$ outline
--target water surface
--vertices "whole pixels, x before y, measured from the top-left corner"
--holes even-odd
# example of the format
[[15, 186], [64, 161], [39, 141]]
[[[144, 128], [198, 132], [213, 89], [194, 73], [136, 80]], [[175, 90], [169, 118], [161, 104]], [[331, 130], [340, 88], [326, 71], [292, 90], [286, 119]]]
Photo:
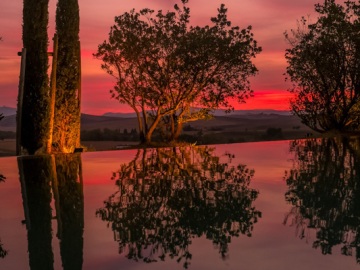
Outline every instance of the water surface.
[[360, 269], [360, 235], [356, 232], [360, 227], [360, 210], [359, 141], [335, 139], [317, 140], [307, 140], [253, 143], [193, 147], [84, 153], [80, 154], [35, 157], [0, 158], [0, 269], [279, 269]]

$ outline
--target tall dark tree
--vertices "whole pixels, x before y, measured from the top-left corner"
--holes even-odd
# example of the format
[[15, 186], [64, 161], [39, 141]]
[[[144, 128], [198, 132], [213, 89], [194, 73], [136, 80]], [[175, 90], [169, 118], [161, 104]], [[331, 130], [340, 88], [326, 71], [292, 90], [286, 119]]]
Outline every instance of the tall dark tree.
[[56, 30], [58, 37], [58, 60], [56, 84], [56, 94], [55, 113], [53, 137], [53, 142], [54, 150], [60, 152], [73, 152], [75, 148], [80, 146], [80, 97], [81, 93], [80, 84], [80, 53], [79, 30], [79, 9], [78, 0], [59, 0], [57, 5], [56, 16]]
[[23, 45], [26, 50], [26, 66], [24, 86], [24, 92], [22, 110], [22, 122], [20, 144], [29, 154], [33, 154], [41, 148], [46, 146], [49, 134], [49, 91], [47, 69], [48, 71], [48, 57], [47, 53], [48, 47], [48, 36], [47, 32], [48, 22], [48, 6], [49, 0], [24, 0], [23, 9], [23, 34], [22, 32]]
[[315, 11], [319, 14], [316, 22], [310, 25], [304, 17], [300, 22], [299, 28], [285, 34], [292, 48], [286, 50], [286, 58], [288, 63], [287, 72], [289, 79], [293, 82], [293, 86], [289, 91], [294, 93], [295, 97], [291, 104], [292, 111], [301, 118], [303, 122], [315, 131], [322, 132], [331, 130], [340, 131], [351, 131], [359, 129], [360, 121], [360, 34], [360, 4], [353, 1], [346, 1], [343, 5], [335, 3], [335, 0], [325, 0], [323, 4], [315, 4]]

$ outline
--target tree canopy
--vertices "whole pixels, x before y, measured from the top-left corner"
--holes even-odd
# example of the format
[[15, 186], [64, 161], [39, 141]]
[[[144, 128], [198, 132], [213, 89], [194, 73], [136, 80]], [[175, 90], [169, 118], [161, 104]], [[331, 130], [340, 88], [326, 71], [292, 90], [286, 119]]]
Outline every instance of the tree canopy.
[[56, 32], [59, 39], [58, 56], [56, 78], [56, 95], [53, 140], [53, 144], [55, 151], [62, 152], [73, 152], [75, 148], [80, 146], [80, 97], [81, 99], [80, 78], [81, 74], [80, 61], [79, 22], [80, 21], [78, 0], [59, 0], [57, 4], [56, 17]]
[[286, 50], [286, 58], [288, 63], [287, 74], [293, 85], [290, 91], [294, 93], [295, 97], [291, 102], [291, 110], [301, 118], [303, 122], [315, 131], [322, 132], [331, 130], [344, 131], [358, 130], [360, 122], [360, 39], [359, 33], [360, 29], [360, 5], [352, 1], [346, 1], [344, 5], [336, 4], [334, 0], [325, 0], [323, 4], [315, 4], [315, 11], [319, 14], [316, 23], [311, 23], [303, 17], [297, 29], [284, 33], [291, 47]]
[[116, 79], [116, 83], [110, 94], [122, 103], [128, 104], [137, 114], [140, 134], [143, 141], [150, 142], [152, 134], [161, 121], [167, 124], [170, 140], [175, 139], [180, 133], [183, 123], [204, 118], [208, 116], [211, 109], [222, 108], [233, 110], [233, 104], [228, 100], [235, 99], [240, 103], [253, 94], [250, 88], [249, 77], [256, 74], [257, 70], [251, 60], [261, 51], [253, 37], [251, 26], [241, 29], [237, 26], [232, 26], [227, 17], [227, 10], [223, 4], [219, 7], [217, 17], [211, 18], [212, 24], [201, 27], [190, 25], [190, 10], [186, 5], [188, 0], [182, 0], [182, 7], [175, 5], [174, 10], [164, 13], [161, 9], [157, 13], [149, 9], [144, 9], [139, 12], [132, 10], [115, 18], [115, 24], [111, 28], [108, 40], [99, 45], [98, 52], [94, 56], [103, 61], [102, 68]]

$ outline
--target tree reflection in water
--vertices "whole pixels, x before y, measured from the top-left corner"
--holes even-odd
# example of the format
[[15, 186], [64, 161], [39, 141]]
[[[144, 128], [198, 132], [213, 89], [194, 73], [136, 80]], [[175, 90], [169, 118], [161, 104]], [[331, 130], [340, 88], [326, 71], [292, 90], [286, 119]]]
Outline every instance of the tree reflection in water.
[[54, 257], [52, 250], [52, 233], [51, 226], [52, 212], [50, 204], [51, 202], [51, 180], [53, 176], [52, 174], [51, 165], [52, 165], [50, 156], [40, 156], [35, 158], [27, 157], [19, 157], [18, 162], [21, 184], [26, 227], [28, 234], [28, 248], [30, 269], [53, 269]]
[[355, 249], [356, 262], [360, 263], [360, 157], [360, 139], [318, 139], [294, 141], [289, 149], [295, 154], [294, 167], [287, 173], [285, 178], [289, 189], [285, 195], [286, 200], [294, 206], [284, 219], [284, 224], [296, 225], [298, 237], [307, 238], [311, 230], [316, 230], [316, 239], [313, 243], [313, 248], [320, 248], [323, 254], [331, 254], [334, 246], [341, 245], [341, 253], [345, 255], [351, 255]]
[[[3, 245], [0, 238], [0, 258], [5, 258], [8, 253], [8, 252], [3, 246]], [[0, 183], [5, 181], [6, 177], [4, 175], [0, 174]]]
[[62, 154], [55, 157], [56, 165], [56, 177], [57, 185], [53, 185], [53, 190], [57, 215], [58, 227], [57, 237], [60, 239], [60, 247], [63, 269], [82, 269], [83, 259], [83, 239], [84, 217], [84, 203], [83, 192], [82, 167], [80, 154]]
[[113, 177], [119, 190], [108, 198], [104, 203], [104, 207], [97, 210], [96, 214], [104, 221], [108, 222], [114, 232], [115, 241], [119, 242], [119, 253], [126, 253], [127, 258], [137, 261], [142, 260], [147, 263], [168, 258], [175, 258], [187, 268], [192, 257], [189, 247], [193, 238], [205, 236], [218, 248], [222, 258], [226, 258], [228, 251], [228, 245], [233, 237], [237, 237], [241, 234], [251, 236], [254, 224], [262, 214], [251, 205], [258, 196], [258, 191], [248, 187], [255, 171], [249, 169], [244, 165], [230, 166], [233, 155], [227, 154], [227, 163], [222, 163], [219, 157], [214, 155], [214, 149], [206, 147], [184, 147], [180, 148], [146, 149], [138, 151], [134, 160], [127, 164], [123, 164]]
[[52, 190], [55, 200], [56, 216], [58, 228], [57, 235], [60, 241], [60, 250], [63, 269], [82, 269], [83, 235], [83, 228], [84, 222], [82, 185], [81, 158], [79, 154], [68, 155], [25, 157], [18, 158], [18, 162], [20, 177], [26, 226], [28, 234], [28, 248], [30, 269], [54, 269], [54, 257], [52, 249], [52, 229], [51, 225], [52, 215], [51, 203], [52, 197]]

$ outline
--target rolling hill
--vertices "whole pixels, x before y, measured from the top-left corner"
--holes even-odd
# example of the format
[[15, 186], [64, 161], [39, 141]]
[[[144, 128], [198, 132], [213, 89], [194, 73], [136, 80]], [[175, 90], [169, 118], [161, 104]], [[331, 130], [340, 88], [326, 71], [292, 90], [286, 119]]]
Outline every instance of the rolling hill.
[[[214, 117], [214, 119], [208, 120], [199, 120], [185, 125], [190, 125], [196, 129], [207, 131], [228, 131], [232, 132], [249, 131], [258, 131], [265, 130], [268, 128], [282, 128], [283, 130], [300, 129], [305, 131], [303, 132], [310, 132], [310, 130], [302, 124], [300, 120], [295, 116], [290, 115], [288, 112], [266, 111], [260, 110], [262, 111], [241, 111], [233, 113]], [[108, 116], [109, 114], [99, 116], [87, 114], [81, 114], [81, 129], [84, 130], [103, 129], [107, 128], [113, 130], [118, 129], [122, 130], [126, 129], [129, 130], [137, 128], [137, 122], [135, 117], [132, 117], [128, 114], [115, 114], [118, 116]], [[0, 131], [16, 131], [16, 116], [14, 114], [3, 117], [5, 118], [0, 121]], [[11, 112], [11, 110], [6, 111]]]

